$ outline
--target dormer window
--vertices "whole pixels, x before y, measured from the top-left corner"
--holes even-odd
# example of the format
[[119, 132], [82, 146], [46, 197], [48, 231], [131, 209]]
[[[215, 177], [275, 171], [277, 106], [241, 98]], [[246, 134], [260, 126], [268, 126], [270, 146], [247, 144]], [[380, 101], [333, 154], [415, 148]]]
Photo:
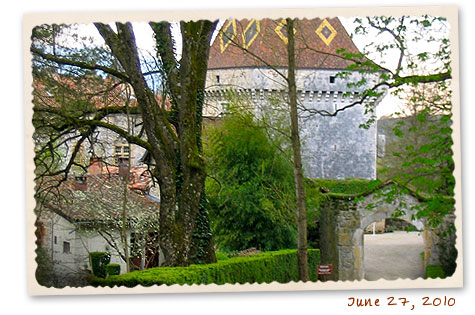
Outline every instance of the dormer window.
[[130, 148], [129, 144], [116, 144], [114, 148], [114, 155], [116, 164], [120, 163], [119, 162], [119, 159], [123, 158], [128, 159], [130, 158]]
[[85, 159], [86, 161], [86, 155], [85, 150], [83, 145], [82, 145], [78, 142], [77, 142], [73, 145], [72, 149], [73, 151], [77, 149], [76, 148], [78, 145], [79, 147], [76, 152], [76, 154], [74, 158], [74, 169], [75, 171], [79, 171], [83, 170], [79, 167], [82, 166], [86, 166]]

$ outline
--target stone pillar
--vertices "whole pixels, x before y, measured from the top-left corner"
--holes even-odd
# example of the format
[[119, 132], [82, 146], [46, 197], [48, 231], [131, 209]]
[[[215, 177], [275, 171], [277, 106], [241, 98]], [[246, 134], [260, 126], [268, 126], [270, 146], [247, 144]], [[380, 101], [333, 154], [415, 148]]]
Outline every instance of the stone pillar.
[[440, 225], [436, 228], [432, 228], [428, 227], [424, 232], [425, 246], [426, 247], [425, 254], [425, 265], [440, 265], [444, 270], [447, 276], [451, 276], [455, 271], [456, 267], [456, 260], [458, 253], [456, 247], [456, 233], [452, 229], [455, 222], [455, 215], [451, 214], [445, 217]]
[[337, 247], [337, 220], [338, 208], [336, 204], [336, 200], [328, 199], [321, 208], [320, 219], [320, 264], [326, 265], [327, 264], [332, 264], [333, 274], [327, 277], [327, 280], [331, 280], [338, 281], [338, 277], [339, 255]]
[[320, 240], [321, 264], [332, 264], [333, 272], [332, 276], [327, 277], [328, 280], [357, 280], [361, 279], [363, 270], [362, 261], [362, 243], [354, 241], [354, 231], [359, 228], [360, 222], [360, 215], [353, 200], [330, 198], [324, 205], [321, 210], [320, 229]]
[[[339, 253], [339, 280], [346, 281], [361, 280], [363, 273], [363, 257], [362, 244], [359, 239], [354, 237], [355, 231], [359, 230], [360, 222], [360, 214], [351, 204], [354, 202], [350, 201], [349, 207], [348, 211], [340, 212], [337, 219], [338, 223], [337, 227], [338, 231], [338, 238], [337, 245]], [[360, 233], [362, 236], [362, 231]]]

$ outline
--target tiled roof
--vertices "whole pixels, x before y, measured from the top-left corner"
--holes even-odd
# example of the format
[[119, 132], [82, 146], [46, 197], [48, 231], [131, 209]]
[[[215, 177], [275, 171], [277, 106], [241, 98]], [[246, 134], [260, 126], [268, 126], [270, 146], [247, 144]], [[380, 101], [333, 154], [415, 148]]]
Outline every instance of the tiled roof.
[[[286, 35], [285, 20], [277, 20], [265, 19], [258, 21], [245, 19], [240, 21], [234, 20], [229, 20], [224, 23], [219, 34], [212, 44], [208, 65], [208, 69], [216, 69], [246, 67], [266, 67], [266, 63], [274, 67], [287, 67]], [[295, 38], [296, 64], [298, 68], [323, 69], [346, 69], [352, 62], [337, 56], [337, 50], [344, 48], [345, 52], [359, 54], [358, 50], [338, 18], [318, 19], [311, 19], [297, 20], [295, 28]], [[261, 58], [264, 62], [252, 56], [253, 54]], [[250, 53], [244, 51], [240, 47], [245, 47]]]
[[[35, 104], [41, 106], [59, 107], [64, 103], [70, 106], [75, 104], [84, 106], [86, 104], [93, 108], [100, 109], [113, 106], [125, 106], [134, 107], [138, 105], [131, 88], [124, 83], [118, 83], [109, 78], [91, 77], [91, 78], [60, 76], [55, 76], [49, 79], [55, 81], [62, 87], [56, 86], [53, 87], [54, 90], [49, 90], [44, 82], [33, 80], [33, 86], [34, 90], [33, 95]], [[154, 97], [158, 104], [162, 106], [163, 99], [162, 95], [155, 94]], [[167, 97], [163, 105], [165, 109], [171, 109], [171, 101]]]
[[[124, 195], [124, 182], [118, 173], [118, 168], [113, 166], [108, 166], [107, 171], [97, 175], [89, 175], [82, 177], [85, 182], [85, 189], [78, 189], [78, 184], [79, 178], [72, 177], [61, 183], [55, 195], [48, 198], [45, 204], [52, 210], [70, 221], [79, 222], [104, 222], [120, 219], [123, 207]], [[156, 201], [158, 199], [148, 195], [147, 190], [151, 184], [151, 180], [149, 176], [144, 174], [145, 168], [131, 168], [130, 181], [127, 187], [126, 194], [128, 218], [133, 218], [141, 216], [150, 216], [158, 214], [160, 203]], [[51, 179], [50, 185], [57, 183], [58, 179]]]

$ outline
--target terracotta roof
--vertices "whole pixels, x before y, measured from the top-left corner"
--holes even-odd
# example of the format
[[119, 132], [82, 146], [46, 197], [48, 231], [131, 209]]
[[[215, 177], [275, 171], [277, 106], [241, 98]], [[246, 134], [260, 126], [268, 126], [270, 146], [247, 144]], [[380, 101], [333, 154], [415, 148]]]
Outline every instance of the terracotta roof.
[[[52, 91], [48, 89], [46, 84], [38, 80], [33, 80], [33, 86], [34, 90], [33, 95], [35, 104], [45, 106], [58, 107], [65, 103], [72, 106], [75, 103], [84, 105], [87, 104], [94, 108], [101, 109], [110, 106], [123, 106], [127, 105], [131, 107], [137, 106], [137, 101], [127, 84], [114, 82], [111, 78], [90, 77], [92, 78], [64, 76], [55, 76], [49, 79], [55, 81], [63, 87], [55, 86]], [[163, 99], [162, 95], [155, 94], [154, 97], [158, 104], [162, 105]], [[171, 109], [171, 104], [169, 98], [165, 98], [165, 109]]]
[[[212, 45], [207, 69], [217, 69], [243, 67], [265, 67], [267, 63], [275, 67], [287, 67], [286, 35], [285, 20], [277, 20], [265, 19], [259, 20], [227, 20], [224, 24]], [[298, 68], [323, 69], [346, 69], [352, 62], [330, 54], [338, 55], [337, 50], [344, 48], [346, 53], [360, 53], [338, 18], [321, 19], [317, 18], [310, 20], [306, 19], [297, 21], [295, 28], [296, 54], [296, 63]], [[266, 62], [260, 61], [251, 55], [254, 54], [260, 57]], [[251, 54], [244, 51], [240, 47], [246, 47]]]
[[[120, 219], [123, 205], [124, 195], [124, 184], [123, 180], [118, 173], [118, 167], [110, 166], [104, 168], [104, 173], [97, 175], [86, 175], [78, 178], [71, 176], [64, 182], [61, 183], [55, 196], [50, 196], [45, 204], [56, 213], [71, 221], [80, 222], [89, 222], [94, 221], [103, 222]], [[157, 215], [159, 210], [159, 204], [158, 199], [148, 195], [147, 190], [151, 184], [151, 180], [145, 168], [131, 168], [130, 180], [126, 194], [127, 200], [128, 217], [132, 218], [145, 215], [150, 216]], [[57, 183], [60, 178], [52, 178], [48, 184], [53, 185]]]
[[[152, 182], [150, 174], [147, 166], [142, 166], [138, 167], [130, 167], [130, 173], [129, 178], [130, 182], [128, 186], [131, 189], [146, 191], [151, 188]], [[113, 175], [119, 175], [119, 167], [111, 165], [106, 165], [102, 167], [102, 176]]]

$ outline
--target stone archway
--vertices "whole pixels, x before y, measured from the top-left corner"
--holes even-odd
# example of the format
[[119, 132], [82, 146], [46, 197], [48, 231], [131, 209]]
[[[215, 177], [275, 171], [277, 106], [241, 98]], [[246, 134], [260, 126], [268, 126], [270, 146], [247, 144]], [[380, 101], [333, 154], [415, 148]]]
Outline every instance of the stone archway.
[[[381, 197], [376, 196], [375, 193], [371, 193], [364, 198], [364, 199], [357, 202], [356, 211], [358, 211], [360, 216], [360, 221], [359, 225], [355, 230], [352, 237], [352, 244], [354, 255], [354, 262], [356, 279], [360, 280], [365, 278], [364, 257], [364, 231], [369, 224], [394, 217], [395, 214], [398, 208], [403, 204], [405, 209], [406, 215], [397, 217], [415, 226], [420, 230], [425, 230], [425, 225], [423, 221], [414, 219], [416, 213], [410, 210], [414, 206], [420, 204], [417, 198], [409, 194], [403, 195], [398, 201], [391, 203], [384, 202]], [[423, 233], [425, 248], [429, 243], [427, 233]], [[375, 208], [368, 209], [368, 204], [376, 204]]]
[[[456, 252], [455, 247], [455, 236], [442, 239], [440, 236], [449, 224], [454, 222], [454, 216], [448, 216], [445, 223], [436, 230], [426, 227], [422, 220], [413, 220], [415, 213], [409, 210], [420, 203], [418, 198], [408, 193], [401, 196], [395, 201], [391, 203], [384, 201], [380, 193], [371, 192], [357, 198], [351, 195], [331, 194], [321, 210], [320, 235], [321, 264], [333, 264], [333, 275], [327, 279], [345, 281], [360, 280], [364, 279], [364, 230], [370, 223], [392, 217], [400, 206], [405, 209], [405, 215], [400, 218], [414, 225], [419, 229], [424, 231], [423, 235], [424, 241], [424, 264], [446, 265], [451, 266], [455, 265]], [[445, 251], [450, 253], [449, 262], [442, 261]], [[392, 187], [388, 184], [383, 192]]]

